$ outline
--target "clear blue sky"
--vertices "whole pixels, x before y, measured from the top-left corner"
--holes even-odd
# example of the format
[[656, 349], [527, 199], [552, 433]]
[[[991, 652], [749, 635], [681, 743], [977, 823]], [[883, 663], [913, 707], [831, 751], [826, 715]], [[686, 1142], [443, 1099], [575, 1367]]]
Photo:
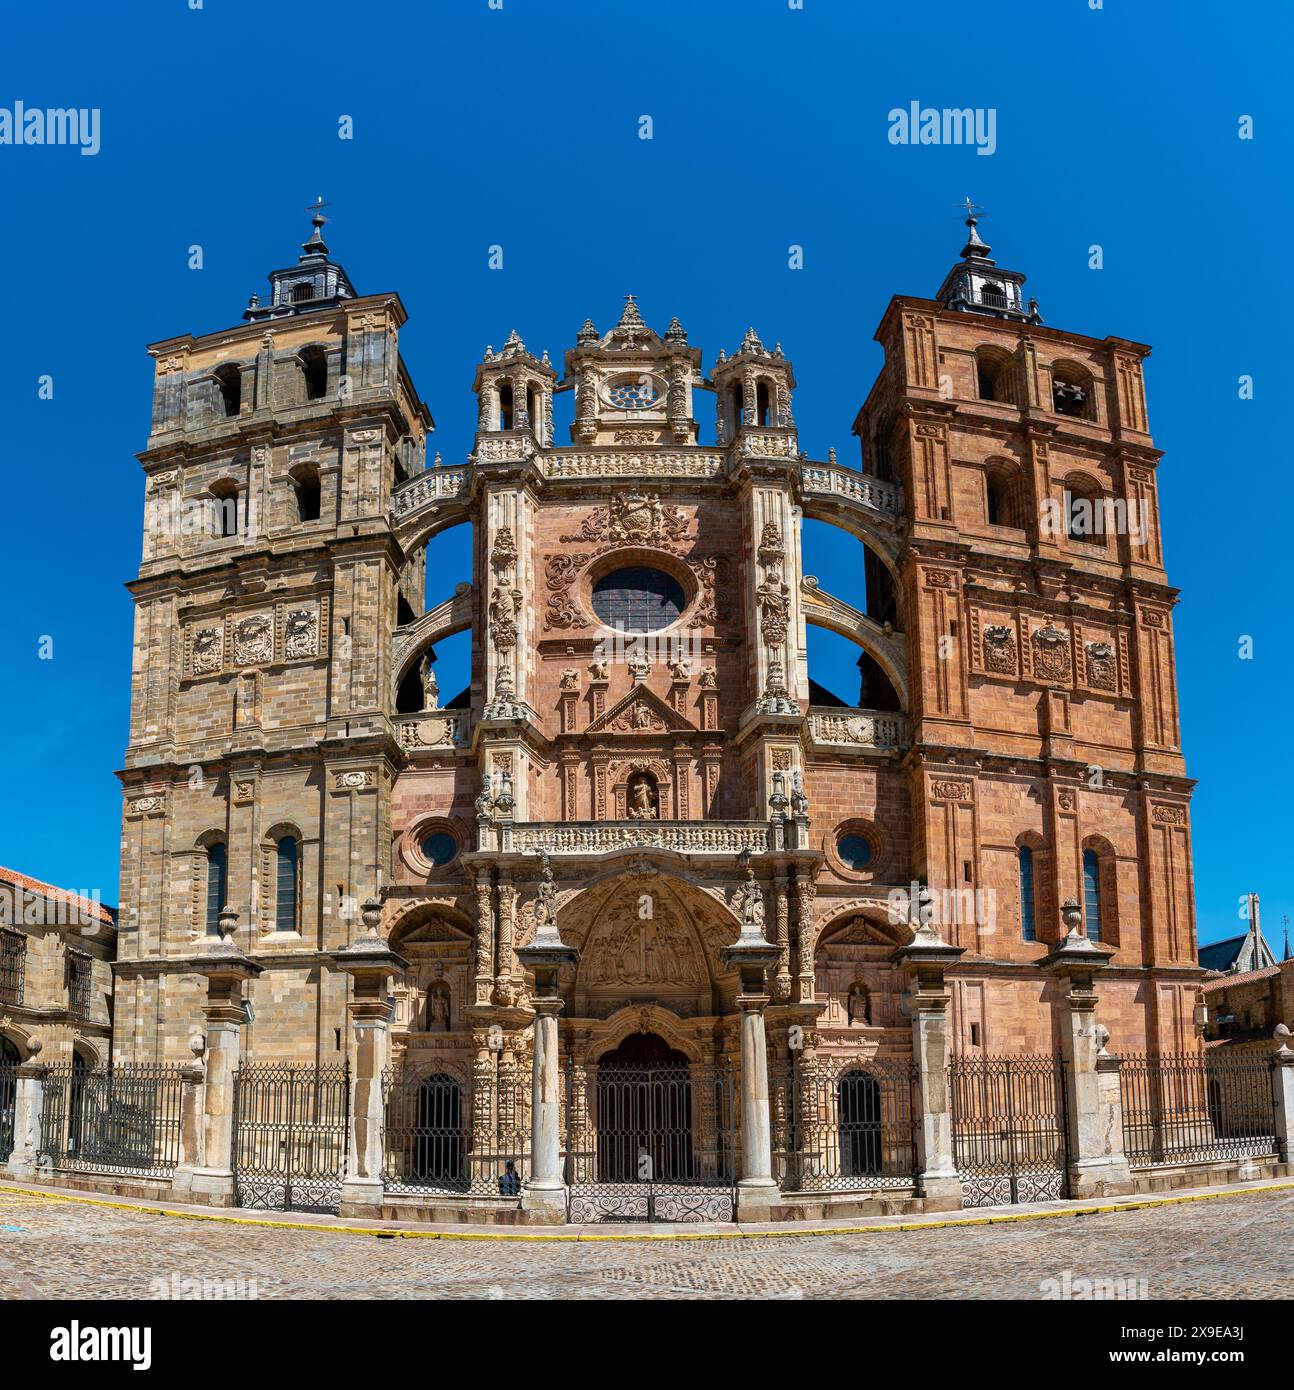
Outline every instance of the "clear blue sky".
[[[456, 462], [471, 444], [473, 363], [513, 327], [557, 360], [587, 314], [605, 329], [630, 290], [657, 327], [677, 313], [706, 357], [735, 348], [749, 321], [794, 360], [802, 446], [856, 460], [849, 427], [881, 360], [871, 336], [891, 293], [932, 294], [962, 242], [953, 205], [968, 192], [991, 211], [984, 230], [1000, 263], [1025, 271], [1049, 325], [1151, 342], [1148, 383], [1171, 580], [1183, 590], [1176, 631], [1188, 771], [1200, 780], [1193, 817], [1199, 926], [1206, 941], [1235, 931], [1238, 895], [1256, 888], [1277, 950], [1282, 913], [1294, 914], [1288, 786], [1268, 760], [1288, 747], [1288, 446], [1288, 247], [1291, 236], [1288, 6], [1066, 0], [905, 5], [788, 0], [625, 0], [433, 0], [429, 4], [156, 0], [114, 7], [86, 1], [9, 10], [0, 60], [0, 105], [100, 107], [102, 151], [0, 145], [5, 321], [0, 341], [7, 569], [0, 710], [7, 733], [0, 863], [117, 901], [120, 766], [126, 736], [131, 606], [122, 584], [138, 567], [150, 380], [146, 341], [233, 324], [270, 269], [290, 262], [308, 229], [302, 207], [319, 193], [334, 204], [327, 238], [361, 292], [400, 291], [412, 317], [400, 345], [439, 425], [434, 445]], [[997, 151], [890, 145], [887, 112], [911, 103], [997, 110]], [[1254, 374], [1255, 399], [1238, 399], [1240, 374]], [[487, 270], [489, 245], [504, 247], [504, 270]], [[804, 246], [804, 270], [787, 269], [789, 245]], [[1088, 269], [1089, 245], [1103, 246], [1105, 269]], [[40, 375], [54, 377], [54, 399], [38, 400]], [[1253, 636], [1253, 660], [1237, 658], [1240, 635]], [[203, 269], [187, 268], [192, 244], [203, 247]], [[354, 139], [338, 139], [340, 117], [353, 118]], [[1236, 138], [1247, 113], [1256, 138]]]

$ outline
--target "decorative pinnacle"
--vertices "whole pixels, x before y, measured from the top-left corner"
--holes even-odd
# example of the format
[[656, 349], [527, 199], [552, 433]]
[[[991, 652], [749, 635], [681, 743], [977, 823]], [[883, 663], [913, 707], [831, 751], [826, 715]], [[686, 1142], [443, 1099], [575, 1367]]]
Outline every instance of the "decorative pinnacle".
[[962, 203], [958, 205], [968, 231], [967, 241], [961, 253], [963, 259], [987, 259], [992, 248], [981, 239], [977, 230], [978, 222], [986, 215], [983, 207], [973, 203], [968, 194]]
[[328, 254], [328, 248], [322, 238], [321, 230], [328, 220], [323, 214], [322, 209], [331, 205], [324, 202], [320, 194], [314, 204], [308, 205], [306, 210], [312, 214], [311, 219], [313, 230], [311, 236], [303, 246], [303, 251], [307, 254]]

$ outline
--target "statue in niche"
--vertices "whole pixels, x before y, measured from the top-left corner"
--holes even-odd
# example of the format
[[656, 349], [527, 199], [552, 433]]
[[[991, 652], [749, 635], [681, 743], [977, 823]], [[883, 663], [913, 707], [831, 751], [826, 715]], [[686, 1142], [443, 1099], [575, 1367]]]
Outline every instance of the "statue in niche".
[[861, 982], [856, 982], [849, 987], [847, 999], [847, 1020], [849, 1024], [859, 1024], [864, 1026], [869, 1024], [869, 1004], [867, 990]]
[[630, 779], [627, 790], [627, 806], [629, 818], [637, 820], [655, 819], [659, 818], [659, 797], [655, 780], [649, 773], [641, 772], [636, 774]]
[[450, 997], [448, 985], [443, 979], [437, 979], [429, 985], [426, 997], [426, 1031], [450, 1031]]

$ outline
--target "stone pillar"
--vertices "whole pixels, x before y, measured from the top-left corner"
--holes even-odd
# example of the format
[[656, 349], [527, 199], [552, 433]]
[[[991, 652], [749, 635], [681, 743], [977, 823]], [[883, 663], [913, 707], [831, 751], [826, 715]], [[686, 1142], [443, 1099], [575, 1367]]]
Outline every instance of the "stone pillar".
[[46, 1079], [49, 1068], [35, 1060], [41, 1044], [37, 1038], [31, 1042], [32, 1056], [16, 1068], [16, 1081], [13, 1147], [7, 1163], [10, 1176], [20, 1179], [34, 1179], [40, 1165], [39, 1155]]
[[964, 953], [964, 948], [948, 946], [930, 924], [918, 918], [912, 941], [895, 952], [893, 958], [902, 968], [910, 1004], [914, 1062], [918, 1071], [920, 1114], [917, 1130], [917, 1182], [928, 1210], [955, 1210], [961, 1208], [963, 1192], [955, 1161], [951, 1099], [948, 1079], [949, 1049], [947, 1009], [950, 997], [944, 973]]
[[234, 944], [232, 937], [237, 925], [237, 914], [227, 907], [220, 914], [219, 933], [199, 955], [175, 964], [185, 972], [204, 975], [207, 980], [207, 1000], [204, 1010], [206, 1049], [206, 1075], [203, 1090], [202, 1165], [194, 1168], [189, 1187], [193, 1200], [220, 1207], [235, 1205], [234, 1156], [234, 1086], [240, 1058], [241, 1029], [247, 1018], [242, 989], [246, 980], [257, 978], [264, 968], [243, 954]]
[[1273, 1056], [1272, 1080], [1277, 1143], [1281, 1162], [1294, 1165], [1294, 1051], [1289, 1047], [1290, 1029], [1281, 1023], [1275, 1030], [1277, 1047]]
[[1093, 984], [1095, 973], [1105, 967], [1113, 950], [1093, 944], [1081, 931], [1082, 913], [1075, 900], [1067, 900], [1060, 913], [1069, 933], [1038, 965], [1057, 979], [1061, 1051], [1064, 1059], [1068, 1131], [1068, 1175], [1071, 1198], [1126, 1195], [1134, 1189], [1124, 1149], [1119, 1076], [1120, 1060], [1104, 1051], [1110, 1032], [1094, 1020], [1098, 999]]
[[180, 1128], [178, 1161], [172, 1177], [171, 1196], [177, 1200], [185, 1201], [191, 1197], [194, 1173], [205, 1165], [204, 1152], [204, 1095], [206, 1070], [201, 1060], [205, 1047], [205, 1039], [196, 1034], [188, 1043], [195, 1059], [181, 1070]]
[[556, 892], [551, 868], [545, 853], [535, 908], [536, 932], [531, 945], [517, 949], [515, 954], [534, 977], [533, 1001], [535, 1010], [532, 1073], [532, 1134], [530, 1175], [523, 1184], [521, 1206], [529, 1221], [542, 1224], [564, 1224], [567, 1215], [566, 1188], [561, 1166], [561, 1095], [557, 1020], [563, 1004], [559, 991], [559, 971], [564, 966], [575, 967], [580, 957], [577, 949], [562, 943], [557, 925]]
[[393, 952], [380, 935], [381, 906], [378, 900], [370, 899], [362, 906], [363, 935], [333, 957], [336, 967], [350, 975], [354, 983], [348, 1010], [352, 1025], [354, 1059], [351, 1080], [349, 1149], [341, 1196], [340, 1215], [380, 1219], [384, 1194], [384, 1082], [390, 1054], [388, 993], [392, 976], [404, 970], [408, 962]]
[[741, 983], [736, 1002], [740, 1011], [742, 1174], [737, 1185], [737, 1219], [744, 1222], [770, 1220], [782, 1197], [772, 1173], [771, 1141], [766, 1040], [764, 1011], [770, 1000], [766, 990], [767, 971], [778, 961], [779, 948], [765, 939], [763, 894], [756, 883], [747, 855], [746, 860], [746, 883], [742, 893], [742, 927], [736, 942], [720, 950], [721, 962], [738, 969]]

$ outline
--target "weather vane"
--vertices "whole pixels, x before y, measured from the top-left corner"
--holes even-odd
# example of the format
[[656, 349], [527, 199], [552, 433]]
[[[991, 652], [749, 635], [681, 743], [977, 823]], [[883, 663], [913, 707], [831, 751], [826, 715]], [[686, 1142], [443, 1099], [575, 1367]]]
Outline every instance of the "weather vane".
[[961, 203], [957, 204], [959, 216], [967, 221], [977, 221], [983, 219], [985, 215], [985, 209], [980, 205], [974, 203], [968, 194]]
[[331, 203], [325, 203], [321, 195], [319, 195], [313, 204], [307, 205], [306, 210], [319, 218], [320, 223], [329, 220], [323, 217], [322, 209], [333, 206]]

